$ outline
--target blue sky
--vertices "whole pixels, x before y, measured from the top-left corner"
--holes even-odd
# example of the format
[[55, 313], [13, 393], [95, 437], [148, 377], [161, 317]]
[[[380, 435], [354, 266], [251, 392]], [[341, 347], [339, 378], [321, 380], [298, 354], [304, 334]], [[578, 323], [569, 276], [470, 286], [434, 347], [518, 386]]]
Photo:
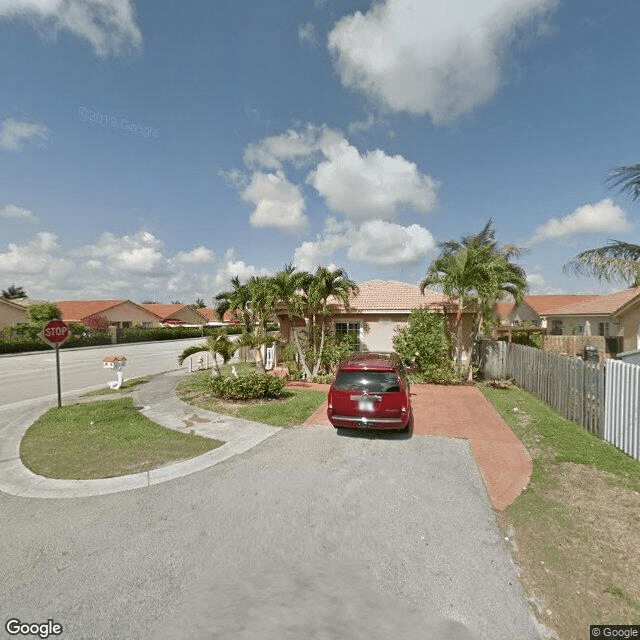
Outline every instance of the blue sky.
[[20, 284], [33, 299], [113, 298], [192, 302], [199, 296], [207, 302], [235, 276], [273, 273], [289, 262], [310, 270], [320, 264], [342, 266], [356, 282], [379, 278], [418, 283], [437, 254], [437, 243], [478, 231], [493, 217], [498, 240], [527, 248], [520, 261], [529, 276], [531, 293], [591, 293], [622, 288], [564, 275], [561, 266], [579, 252], [615, 238], [640, 243], [637, 216], [640, 205], [609, 189], [604, 179], [615, 166], [640, 162], [640, 132], [636, 125], [640, 94], [639, 3], [632, 0], [448, 0], [385, 0], [375, 3], [354, 0], [170, 1], [155, 0], [1, 0], [0, 19], [0, 288]]

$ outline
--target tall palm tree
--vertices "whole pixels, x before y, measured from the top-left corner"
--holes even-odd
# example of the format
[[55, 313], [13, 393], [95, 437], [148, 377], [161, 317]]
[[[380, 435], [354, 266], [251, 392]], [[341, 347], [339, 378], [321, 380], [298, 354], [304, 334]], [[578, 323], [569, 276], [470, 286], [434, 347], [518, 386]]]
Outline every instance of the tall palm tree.
[[[299, 271], [291, 264], [287, 264], [282, 270], [275, 274], [272, 281], [277, 299], [277, 303], [283, 306], [292, 327], [296, 318], [306, 318], [308, 306], [307, 292], [313, 278], [311, 274], [305, 271]], [[306, 360], [306, 354], [300, 342], [298, 333], [293, 328], [292, 333], [300, 364], [307, 377], [311, 376], [311, 371]]]
[[255, 349], [256, 366], [263, 371], [265, 370], [261, 346], [274, 341], [273, 337], [267, 335], [266, 330], [269, 318], [273, 315], [277, 298], [277, 293], [271, 278], [264, 276], [253, 276], [245, 283], [241, 283], [239, 277], [235, 276], [231, 280], [232, 289], [219, 293], [215, 298], [215, 309], [217, 317], [221, 320], [225, 312], [229, 311], [244, 324], [244, 333], [239, 343], [240, 346], [249, 346]]
[[218, 328], [213, 330], [204, 343], [188, 347], [178, 356], [178, 364], [182, 365], [185, 359], [193, 354], [205, 351], [209, 351], [212, 355], [213, 363], [213, 369], [211, 373], [216, 372], [219, 377], [221, 375], [217, 360], [217, 355], [221, 355], [224, 364], [229, 361], [237, 349], [239, 345], [230, 341], [222, 328]]
[[[345, 270], [341, 268], [330, 270], [323, 266], [319, 266], [309, 283], [307, 292], [311, 321], [311, 336], [316, 356], [316, 360], [313, 370], [313, 375], [317, 375], [320, 369], [326, 334], [327, 321], [331, 314], [328, 301], [331, 297], [340, 300], [346, 308], [349, 308], [349, 302], [350, 296], [359, 294], [357, 284], [347, 276]], [[317, 338], [317, 329], [320, 325], [320, 336], [318, 345]]]
[[[456, 340], [456, 358], [460, 365], [462, 361], [462, 353], [466, 346], [468, 353], [482, 325], [483, 319], [488, 317], [497, 298], [504, 293], [511, 294], [518, 303], [527, 291], [526, 274], [522, 268], [510, 260], [522, 253], [519, 249], [511, 245], [500, 246], [496, 240], [491, 218], [479, 233], [463, 237], [461, 241], [454, 240], [440, 243], [441, 253], [431, 264], [425, 277], [420, 283], [420, 289], [423, 294], [427, 287], [438, 287], [450, 298], [456, 301], [456, 315], [453, 328]], [[468, 309], [473, 301], [477, 307], [476, 318], [470, 335], [468, 344], [464, 345], [463, 326], [462, 320], [464, 311]]]
[[[588, 275], [608, 282], [621, 281], [630, 286], [640, 286], [640, 245], [611, 239], [607, 245], [583, 251], [567, 263], [563, 268], [565, 272], [577, 275]], [[628, 193], [633, 201], [640, 199], [640, 164], [620, 166], [610, 172], [607, 180], [612, 188], [616, 188], [623, 193]]]

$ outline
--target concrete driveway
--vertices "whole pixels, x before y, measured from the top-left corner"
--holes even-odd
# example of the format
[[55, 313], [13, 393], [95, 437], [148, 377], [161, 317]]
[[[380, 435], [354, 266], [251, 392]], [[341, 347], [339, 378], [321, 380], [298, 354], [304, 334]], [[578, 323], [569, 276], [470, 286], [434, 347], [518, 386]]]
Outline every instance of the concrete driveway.
[[3, 538], [0, 547], [0, 637], [9, 637], [3, 626], [10, 617], [32, 623], [51, 619], [64, 626], [63, 639], [102, 638], [130, 640], [158, 638], [287, 640], [295, 638], [378, 639], [393, 637], [426, 640], [506, 638], [532, 640], [541, 633], [521, 590], [517, 569], [502, 538], [480, 474], [466, 439], [339, 434], [332, 429], [309, 426], [281, 430], [251, 449], [204, 470], [162, 483], [109, 495], [42, 500], [0, 493]]

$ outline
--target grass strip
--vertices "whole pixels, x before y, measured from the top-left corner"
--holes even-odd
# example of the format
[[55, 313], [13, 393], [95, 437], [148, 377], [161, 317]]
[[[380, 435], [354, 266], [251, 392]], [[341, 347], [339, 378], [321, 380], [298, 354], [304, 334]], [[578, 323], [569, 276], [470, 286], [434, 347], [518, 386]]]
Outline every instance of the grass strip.
[[220, 400], [211, 396], [207, 381], [211, 374], [210, 372], [197, 372], [180, 382], [177, 388], [177, 395], [184, 401], [201, 408], [221, 414], [263, 423], [273, 426], [288, 427], [303, 424], [326, 399], [327, 392], [303, 389], [288, 390], [285, 398], [273, 400], [260, 400], [244, 402], [231, 402]]
[[498, 522], [522, 570], [521, 578], [529, 600], [541, 621], [555, 631], [559, 640], [581, 640], [589, 635], [589, 623], [640, 624], [640, 604], [635, 594], [640, 593], [640, 579], [636, 567], [640, 565], [640, 463], [576, 424], [565, 419], [534, 396], [520, 389], [499, 390], [480, 384], [480, 389], [527, 448], [533, 460], [533, 474], [530, 484], [514, 503], [498, 515]]
[[115, 477], [153, 469], [175, 461], [192, 458], [220, 446], [222, 442], [165, 428], [153, 422], [141, 414], [133, 405], [131, 398], [120, 398], [53, 408], [40, 417], [26, 432], [20, 445], [20, 455], [24, 464], [35, 473], [49, 478], [64, 479], [93, 479]]
[[145, 377], [140, 377], [125, 381], [120, 388], [116, 390], [108, 387], [92, 391], [82, 395], [82, 397], [92, 397], [108, 395], [116, 395], [130, 392], [140, 385], [150, 381], [150, 376]]

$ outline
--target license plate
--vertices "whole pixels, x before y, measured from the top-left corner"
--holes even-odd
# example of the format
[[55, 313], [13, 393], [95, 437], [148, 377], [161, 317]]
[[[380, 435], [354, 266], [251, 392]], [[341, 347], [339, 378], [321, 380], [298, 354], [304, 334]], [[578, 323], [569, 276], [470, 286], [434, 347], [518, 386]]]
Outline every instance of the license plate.
[[374, 405], [372, 401], [364, 400], [360, 400], [358, 404], [358, 407], [360, 411], [364, 411], [371, 412], [374, 410]]

